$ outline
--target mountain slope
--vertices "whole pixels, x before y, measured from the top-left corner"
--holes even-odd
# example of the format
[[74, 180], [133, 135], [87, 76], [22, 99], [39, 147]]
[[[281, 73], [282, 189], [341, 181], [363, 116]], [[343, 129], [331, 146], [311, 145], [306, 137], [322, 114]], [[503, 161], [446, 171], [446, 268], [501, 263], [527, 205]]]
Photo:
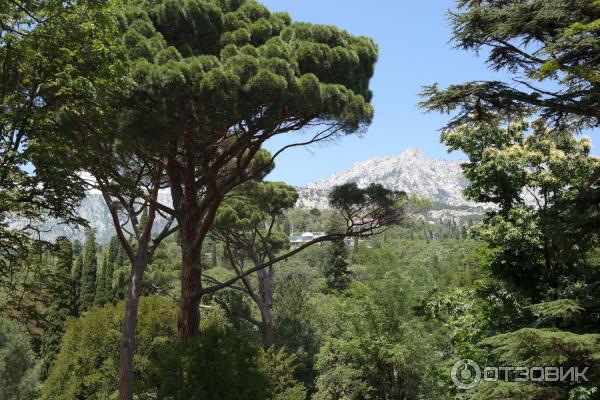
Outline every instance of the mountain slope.
[[[101, 244], [107, 243], [115, 233], [112, 218], [101, 193], [90, 192], [82, 201], [77, 210], [78, 215], [88, 221], [90, 226], [95, 230], [97, 242]], [[43, 233], [42, 238], [48, 240], [54, 240], [60, 236], [65, 236], [72, 240], [84, 241], [84, 229], [64, 225], [55, 220], [51, 219], [45, 222], [42, 227]], [[158, 201], [164, 204], [171, 205], [171, 195], [167, 192], [159, 192]], [[159, 217], [157, 219], [155, 229], [158, 230], [163, 227], [165, 222]]]
[[[300, 196], [296, 206], [300, 208], [328, 208], [328, 193], [334, 186], [355, 181], [359, 186], [364, 187], [372, 183], [379, 183], [388, 189], [399, 190], [432, 200], [435, 204], [435, 208], [427, 213], [426, 218], [431, 220], [448, 219], [460, 219], [483, 214], [486, 206], [466, 200], [462, 193], [468, 182], [462, 174], [459, 162], [435, 159], [424, 157], [420, 151], [415, 149], [408, 149], [396, 157], [380, 157], [357, 163], [346, 171], [335, 174], [330, 178], [312, 183], [303, 188], [298, 188]], [[101, 195], [97, 193], [90, 193], [82, 202], [78, 210], [79, 215], [88, 221], [96, 231], [96, 236], [99, 243], [106, 243], [114, 233], [111, 217]], [[84, 236], [82, 229], [74, 229], [51, 220], [43, 225], [44, 238], [50, 240], [63, 235], [73, 240], [82, 240]], [[168, 190], [159, 194], [159, 201], [170, 205], [171, 199]], [[157, 224], [158, 230], [164, 222], [159, 220]]]
[[396, 157], [380, 157], [354, 164], [351, 168], [346, 171], [334, 174], [330, 179], [314, 182], [300, 189], [300, 197], [297, 203], [297, 207], [304, 208], [327, 208], [327, 196], [332, 187], [337, 185], [356, 182], [359, 187], [365, 187], [372, 183], [379, 183], [389, 189], [404, 191], [448, 206], [452, 208], [464, 208], [477, 207], [476, 203], [466, 200], [463, 195], [463, 191], [468, 183], [460, 168], [460, 162], [427, 158], [418, 149], [408, 149]]

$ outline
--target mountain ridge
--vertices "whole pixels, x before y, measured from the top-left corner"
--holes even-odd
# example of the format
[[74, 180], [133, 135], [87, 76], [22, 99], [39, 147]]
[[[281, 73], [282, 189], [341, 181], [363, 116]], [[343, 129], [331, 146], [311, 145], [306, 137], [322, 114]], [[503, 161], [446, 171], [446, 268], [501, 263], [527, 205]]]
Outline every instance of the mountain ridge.
[[[484, 214], [486, 206], [465, 199], [463, 192], [468, 183], [462, 172], [459, 161], [443, 160], [425, 157], [419, 149], [409, 148], [397, 156], [384, 156], [354, 163], [349, 169], [335, 173], [329, 178], [310, 183], [303, 187], [297, 187], [299, 198], [296, 204], [296, 208], [328, 208], [328, 195], [331, 189], [337, 185], [354, 182], [359, 186], [364, 187], [372, 183], [378, 183], [389, 189], [403, 191], [432, 201], [436, 206], [424, 216], [429, 220], [452, 219], [462, 219]], [[83, 199], [78, 209], [78, 214], [89, 222], [91, 227], [95, 229], [98, 243], [106, 243], [114, 233], [111, 217], [101, 194], [92, 192]], [[66, 236], [72, 239], [83, 240], [84, 236], [83, 229], [65, 226], [53, 220], [45, 221], [43, 228], [45, 239], [53, 240], [60, 236]], [[168, 205], [171, 201], [170, 194], [166, 191], [161, 191], [159, 200]]]
[[328, 208], [327, 197], [329, 191], [335, 186], [348, 183], [355, 183], [360, 187], [365, 187], [373, 183], [378, 183], [389, 189], [403, 191], [428, 199], [436, 203], [445, 204], [452, 207], [478, 208], [482, 205], [467, 200], [462, 193], [469, 183], [462, 173], [459, 161], [443, 160], [425, 157], [419, 149], [410, 148], [395, 156], [384, 156], [354, 163], [349, 169], [335, 173], [328, 179], [320, 180], [299, 188], [300, 196], [296, 206], [300, 208]]

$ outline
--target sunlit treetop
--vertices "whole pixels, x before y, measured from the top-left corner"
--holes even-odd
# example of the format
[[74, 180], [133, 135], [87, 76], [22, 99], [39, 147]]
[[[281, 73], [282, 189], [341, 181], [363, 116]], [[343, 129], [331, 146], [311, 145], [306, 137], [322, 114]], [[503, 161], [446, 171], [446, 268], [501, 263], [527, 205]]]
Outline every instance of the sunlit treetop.
[[146, 135], [170, 133], [177, 136], [185, 131], [194, 133], [195, 140], [212, 143], [226, 132], [243, 130], [265, 136], [299, 129], [316, 122], [334, 122], [339, 132], [354, 132], [371, 121], [373, 114], [369, 81], [373, 74], [377, 53], [376, 45], [367, 37], [355, 37], [335, 27], [292, 22], [287, 13], [273, 13], [256, 1], [214, 0], [168, 0], [164, 1], [131, 1], [120, 20], [125, 45], [132, 63], [134, 84], [128, 99], [138, 112], [132, 115], [132, 126]]

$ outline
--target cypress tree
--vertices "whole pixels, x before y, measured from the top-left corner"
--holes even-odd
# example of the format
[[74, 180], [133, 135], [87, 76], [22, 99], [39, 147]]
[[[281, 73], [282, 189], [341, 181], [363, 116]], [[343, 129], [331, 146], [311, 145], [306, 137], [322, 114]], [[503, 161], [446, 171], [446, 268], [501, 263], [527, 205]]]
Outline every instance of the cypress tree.
[[109, 264], [111, 264], [111, 260], [109, 260], [109, 256], [108, 251], [104, 258], [102, 264], [102, 268], [100, 274], [97, 279], [96, 292], [94, 303], [97, 306], [102, 306], [108, 302], [108, 294], [106, 290], [107, 270], [109, 269]]
[[83, 256], [81, 252], [76, 256], [74, 263], [71, 276], [72, 276], [71, 282], [72, 288], [71, 294], [73, 295], [72, 301], [75, 306], [76, 310], [76, 315], [78, 316], [81, 310], [80, 298], [81, 296], [81, 285], [83, 265]]
[[108, 263], [106, 266], [106, 274], [104, 280], [104, 288], [106, 295], [106, 301], [114, 303], [115, 301], [113, 282], [114, 272], [117, 266], [122, 262], [117, 259], [121, 256], [121, 246], [117, 236], [113, 236], [110, 241], [108, 252]]
[[64, 324], [67, 317], [77, 315], [77, 306], [75, 301], [74, 288], [72, 281], [71, 271], [73, 264], [73, 254], [70, 241], [66, 237], [62, 237], [57, 240], [57, 246], [54, 256], [55, 262], [48, 286], [49, 302], [46, 313], [46, 323], [44, 333], [42, 339], [42, 368], [41, 373], [43, 378], [47, 377], [48, 372], [54, 361], [59, 350], [61, 338], [64, 331]]
[[348, 256], [348, 250], [346, 245], [343, 240], [336, 240], [329, 245], [327, 260], [325, 264], [325, 274], [328, 290], [343, 290], [347, 288], [350, 280], [348, 268], [348, 264], [346, 260]]
[[80, 312], [85, 312], [94, 305], [96, 290], [97, 264], [95, 234], [93, 230], [89, 229], [86, 232], [86, 241], [83, 252], [83, 262], [81, 282], [80, 298]]
[[112, 287], [112, 279], [111, 284], [112, 302], [115, 303], [123, 299], [128, 276], [125, 271], [120, 268], [125, 264], [126, 258], [123, 248], [119, 242], [114, 245], [115, 253], [115, 257], [113, 265], [113, 280], [114, 278], [114, 274], [117, 273], [118, 277], [116, 284]]
[[117, 237], [113, 236], [111, 239], [106, 251], [102, 264], [102, 269], [98, 279], [96, 292], [95, 305], [100, 306], [104, 305], [108, 303], [113, 303], [118, 300], [115, 295], [112, 283], [115, 269], [115, 264], [121, 263], [117, 259], [121, 257], [119, 253], [121, 247]]

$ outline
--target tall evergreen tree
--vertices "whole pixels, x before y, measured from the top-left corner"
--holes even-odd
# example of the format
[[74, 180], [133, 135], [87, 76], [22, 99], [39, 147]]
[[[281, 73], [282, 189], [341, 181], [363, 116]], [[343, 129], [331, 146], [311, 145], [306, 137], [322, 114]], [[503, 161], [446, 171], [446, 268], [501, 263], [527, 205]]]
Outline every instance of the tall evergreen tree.
[[87, 229], [86, 234], [86, 241], [84, 247], [82, 256], [83, 262], [82, 268], [81, 287], [79, 300], [79, 311], [84, 312], [93, 306], [96, 293], [97, 267], [96, 245], [95, 234], [92, 229]]
[[[200, 299], [207, 294], [200, 286], [204, 267], [201, 261], [202, 248], [220, 204], [229, 193], [242, 183], [264, 177], [273, 166], [273, 159], [290, 146], [286, 146], [272, 156], [264, 151], [263, 144], [273, 136], [292, 135], [310, 125], [314, 134], [309, 143], [315, 143], [357, 132], [371, 121], [373, 113], [369, 85], [377, 56], [377, 47], [370, 38], [353, 36], [335, 27], [292, 22], [288, 14], [271, 12], [256, 1], [204, 1], [177, 1], [139, 2], [139, 8], [128, 10], [122, 21], [125, 29], [124, 42], [132, 63], [132, 77], [136, 84], [132, 87], [123, 119], [128, 132], [136, 135], [137, 143], [146, 145], [138, 154], [167, 173], [172, 201], [159, 207], [162, 212], [176, 218], [181, 231], [182, 254], [180, 335], [184, 341], [199, 335]], [[157, 140], [167, 140], [168, 144], [157, 146]], [[299, 138], [296, 146], [308, 144]]]
[[109, 260], [109, 256], [108, 251], [104, 257], [102, 263], [102, 267], [100, 273], [97, 278], [96, 291], [94, 303], [97, 306], [102, 306], [108, 302], [108, 293], [106, 292], [107, 270], [109, 269], [109, 265], [113, 263]]
[[118, 237], [114, 236], [111, 239], [109, 244], [107, 258], [108, 256], [108, 263], [106, 266], [106, 272], [104, 280], [104, 289], [106, 296], [106, 302], [110, 302], [113, 303], [119, 299], [115, 299], [115, 290], [113, 287], [113, 282], [114, 272], [117, 267], [121, 264], [124, 257], [123, 255], [121, 246]]
[[55, 262], [54, 269], [49, 281], [48, 286], [49, 302], [46, 314], [46, 324], [44, 333], [42, 339], [42, 378], [46, 377], [50, 368], [54, 362], [59, 349], [62, 335], [64, 331], [64, 325], [66, 318], [77, 314], [77, 307], [73, 290], [71, 271], [73, 264], [73, 255], [70, 241], [66, 237], [62, 237], [57, 240], [57, 247], [54, 256]]
[[328, 289], [333, 290], [343, 290], [347, 288], [350, 281], [347, 258], [348, 256], [348, 250], [347, 246], [343, 240], [336, 240], [329, 245], [327, 259], [324, 268], [324, 272], [326, 279]]
[[81, 308], [80, 300], [81, 294], [81, 287], [83, 264], [83, 255], [81, 249], [79, 249], [79, 253], [74, 259], [71, 275], [72, 279], [71, 280], [72, 289], [71, 293], [73, 297], [73, 301], [75, 305], [77, 315], [79, 315]]
[[114, 303], [123, 300], [126, 289], [129, 276], [128, 268], [123, 268], [127, 263], [127, 258], [124, 250], [120, 243], [121, 242], [117, 242], [115, 248], [115, 257], [113, 267], [113, 280], [116, 281], [111, 291], [112, 295], [112, 302]]
[[121, 299], [116, 293], [113, 287], [113, 280], [115, 268], [119, 267], [122, 263], [124, 258], [118, 237], [117, 236], [113, 236], [110, 241], [103, 259], [101, 272], [98, 278], [96, 292], [95, 304], [99, 306], [109, 303], [114, 303]]

